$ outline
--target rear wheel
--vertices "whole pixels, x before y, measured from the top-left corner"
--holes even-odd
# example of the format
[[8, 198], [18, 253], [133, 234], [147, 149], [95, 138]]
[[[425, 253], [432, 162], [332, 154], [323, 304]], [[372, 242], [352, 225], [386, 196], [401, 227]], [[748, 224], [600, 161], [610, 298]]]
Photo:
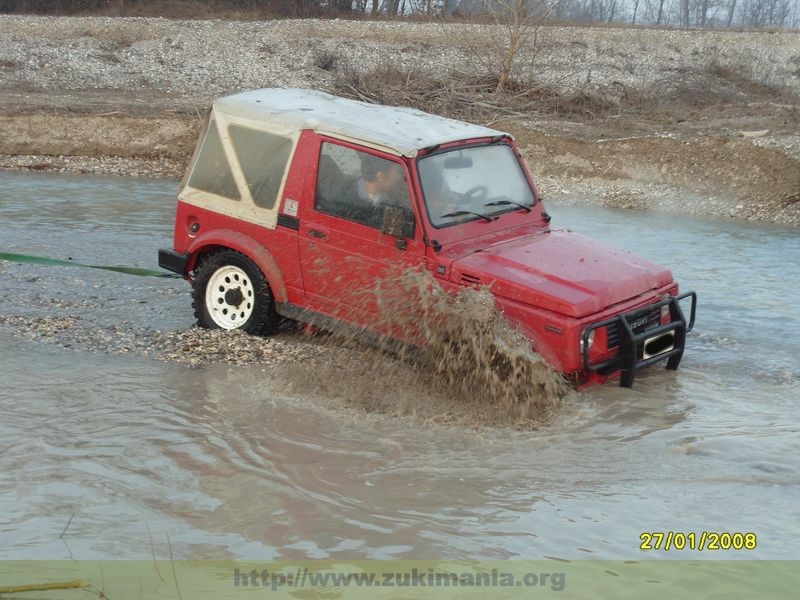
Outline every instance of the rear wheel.
[[230, 250], [222, 250], [207, 257], [196, 271], [193, 289], [193, 304], [196, 318], [200, 326], [211, 329], [239, 329], [252, 334], [266, 334], [274, 330], [279, 319], [275, 309], [273, 296], [264, 275], [250, 259], [240, 253]]

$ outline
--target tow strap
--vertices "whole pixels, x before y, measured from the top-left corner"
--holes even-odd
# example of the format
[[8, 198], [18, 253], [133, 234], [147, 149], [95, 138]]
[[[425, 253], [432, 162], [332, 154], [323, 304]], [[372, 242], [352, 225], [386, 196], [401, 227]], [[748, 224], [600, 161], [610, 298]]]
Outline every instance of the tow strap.
[[167, 278], [181, 278], [180, 275], [150, 269], [135, 267], [104, 265], [91, 265], [78, 262], [71, 259], [65, 260], [39, 256], [10, 253], [0, 253], [0, 261], [5, 261], [22, 264], [31, 264], [74, 267], [79, 267], [112, 271], [137, 276]]

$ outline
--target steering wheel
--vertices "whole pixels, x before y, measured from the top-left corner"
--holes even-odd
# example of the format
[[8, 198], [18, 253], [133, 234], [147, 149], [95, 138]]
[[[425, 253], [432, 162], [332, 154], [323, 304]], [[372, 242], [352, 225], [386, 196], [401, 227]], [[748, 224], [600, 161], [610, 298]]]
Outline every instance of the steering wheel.
[[488, 190], [487, 186], [483, 185], [478, 185], [471, 188], [462, 194], [465, 199], [470, 202], [475, 201], [481, 202], [487, 198], [488, 194]]

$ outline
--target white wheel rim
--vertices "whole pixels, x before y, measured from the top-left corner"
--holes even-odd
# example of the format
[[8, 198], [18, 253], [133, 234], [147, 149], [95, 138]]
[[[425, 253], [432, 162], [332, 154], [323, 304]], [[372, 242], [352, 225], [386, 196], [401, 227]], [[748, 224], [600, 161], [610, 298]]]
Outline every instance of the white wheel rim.
[[234, 329], [239, 328], [245, 324], [252, 314], [255, 301], [255, 296], [251, 280], [241, 268], [228, 265], [220, 268], [212, 274], [206, 287], [205, 301], [208, 313], [213, 321], [220, 327], [224, 329]]

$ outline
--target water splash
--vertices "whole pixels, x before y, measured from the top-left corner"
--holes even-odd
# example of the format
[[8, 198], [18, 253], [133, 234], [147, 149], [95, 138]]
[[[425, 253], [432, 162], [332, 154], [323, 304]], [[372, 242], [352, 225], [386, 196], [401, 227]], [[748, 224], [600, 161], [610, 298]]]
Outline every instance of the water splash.
[[339, 398], [366, 411], [394, 414], [413, 414], [427, 421], [456, 423], [470, 425], [510, 425], [528, 428], [536, 426], [550, 417], [569, 388], [563, 377], [554, 371], [531, 347], [530, 341], [519, 331], [511, 327], [496, 307], [493, 296], [487, 288], [464, 288], [454, 292], [447, 292], [430, 273], [422, 269], [410, 269], [388, 274], [369, 291], [362, 290], [347, 299], [357, 313], [369, 304], [375, 317], [368, 328], [381, 334], [369, 347], [364, 344], [364, 330], [346, 330], [324, 335], [325, 344], [350, 351], [357, 350], [361, 358], [335, 355], [330, 362], [293, 369], [293, 392]]
[[488, 288], [463, 288], [455, 293], [447, 293], [428, 271], [413, 268], [391, 279], [392, 285], [379, 294], [379, 311], [382, 319], [392, 328], [401, 325], [421, 336], [422, 345], [413, 352], [412, 358], [417, 368], [430, 370], [436, 384], [459, 393], [466, 400], [493, 406], [504, 411], [512, 418], [525, 419], [541, 416], [555, 407], [568, 389], [565, 381], [532, 349], [530, 341], [518, 330], [510, 326], [495, 304], [494, 296]]

